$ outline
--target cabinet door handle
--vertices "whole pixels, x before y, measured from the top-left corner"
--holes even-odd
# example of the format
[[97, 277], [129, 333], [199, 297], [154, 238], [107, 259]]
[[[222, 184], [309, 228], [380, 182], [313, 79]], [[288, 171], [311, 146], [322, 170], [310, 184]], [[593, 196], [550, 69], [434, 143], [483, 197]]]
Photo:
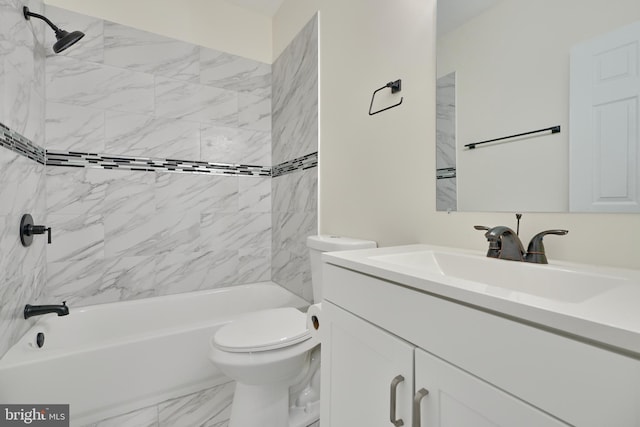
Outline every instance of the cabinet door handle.
[[397, 386], [406, 379], [401, 375], [397, 375], [392, 381], [390, 385], [390, 421], [395, 427], [399, 427], [404, 425], [403, 419], [396, 419], [396, 411], [397, 391]]
[[429, 394], [429, 391], [423, 388], [416, 392], [413, 401], [413, 427], [421, 427], [421, 409], [420, 405], [423, 398]]

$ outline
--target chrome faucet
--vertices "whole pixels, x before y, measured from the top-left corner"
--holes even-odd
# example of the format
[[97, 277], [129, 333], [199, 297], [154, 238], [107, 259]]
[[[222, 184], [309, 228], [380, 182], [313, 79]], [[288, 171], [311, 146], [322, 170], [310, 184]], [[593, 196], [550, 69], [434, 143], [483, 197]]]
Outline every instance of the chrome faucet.
[[548, 264], [543, 243], [543, 237], [548, 234], [561, 235], [566, 235], [569, 230], [548, 230], [538, 233], [530, 240], [526, 253], [517, 233], [510, 228], [505, 226], [488, 227], [484, 226], [475, 226], [475, 230], [482, 230], [486, 231], [485, 236], [489, 242], [489, 248], [487, 253], [487, 257], [509, 260], [544, 264]]

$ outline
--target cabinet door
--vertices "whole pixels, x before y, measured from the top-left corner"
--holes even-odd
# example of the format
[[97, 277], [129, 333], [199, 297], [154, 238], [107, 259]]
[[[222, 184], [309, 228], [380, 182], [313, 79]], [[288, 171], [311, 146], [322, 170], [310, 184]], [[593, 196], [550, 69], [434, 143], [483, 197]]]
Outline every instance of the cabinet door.
[[[411, 404], [413, 392], [413, 346], [393, 335], [325, 301], [323, 307], [321, 328], [322, 338], [322, 382], [321, 427], [385, 427], [394, 426], [391, 422], [391, 396], [396, 393], [395, 418], [403, 422], [395, 425], [411, 426]], [[396, 387], [392, 387], [393, 378], [398, 378]]]
[[[416, 401], [422, 396], [421, 391], [427, 390], [428, 394], [416, 403], [419, 408], [420, 422], [413, 425], [417, 427], [493, 427], [497, 426], [508, 427], [555, 427], [568, 425], [464, 371], [420, 349], [416, 349], [415, 360], [415, 379]], [[418, 418], [417, 407], [413, 416]]]

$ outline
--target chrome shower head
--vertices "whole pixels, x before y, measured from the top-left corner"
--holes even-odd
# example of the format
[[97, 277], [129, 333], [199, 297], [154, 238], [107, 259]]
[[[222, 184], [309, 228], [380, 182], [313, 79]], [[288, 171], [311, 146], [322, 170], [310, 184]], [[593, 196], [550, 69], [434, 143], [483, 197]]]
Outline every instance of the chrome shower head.
[[42, 15], [31, 12], [27, 6], [23, 6], [23, 15], [28, 21], [32, 16], [43, 20], [54, 30], [57, 41], [53, 46], [53, 51], [57, 53], [61, 52], [74, 44], [83, 37], [85, 34], [79, 31], [75, 31], [70, 33], [57, 27], [49, 19]]

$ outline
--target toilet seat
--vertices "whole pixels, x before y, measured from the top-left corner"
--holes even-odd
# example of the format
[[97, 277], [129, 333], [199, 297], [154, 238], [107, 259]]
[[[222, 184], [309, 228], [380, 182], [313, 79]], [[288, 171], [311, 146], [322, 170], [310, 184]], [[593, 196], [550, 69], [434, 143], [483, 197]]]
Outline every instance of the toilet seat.
[[311, 335], [306, 325], [306, 315], [293, 307], [280, 308], [260, 311], [251, 313], [220, 328], [215, 334], [213, 338], [214, 345], [221, 350], [234, 353], [249, 353], [280, 349], [294, 345], [309, 339]]

